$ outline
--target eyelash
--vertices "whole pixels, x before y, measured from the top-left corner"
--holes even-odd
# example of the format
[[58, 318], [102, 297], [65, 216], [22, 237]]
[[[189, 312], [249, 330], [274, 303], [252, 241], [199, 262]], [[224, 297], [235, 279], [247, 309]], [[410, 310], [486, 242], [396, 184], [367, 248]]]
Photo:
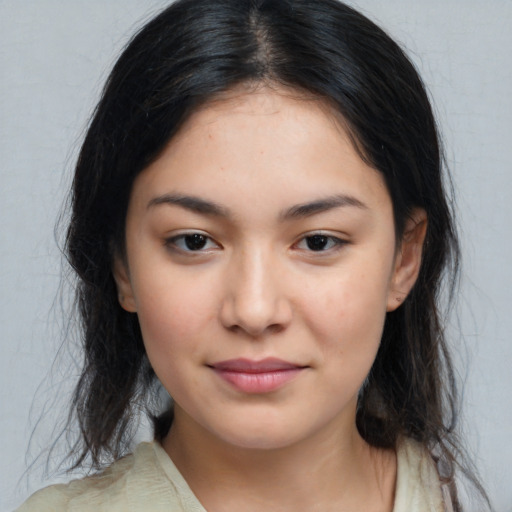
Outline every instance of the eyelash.
[[[299, 240], [295, 245], [297, 247], [301, 244], [306, 244], [308, 248], [302, 248], [303, 250], [314, 253], [331, 253], [336, 251], [348, 243], [347, 241], [335, 236], [326, 234], [321, 232], [317, 232], [302, 236]], [[318, 242], [323, 242], [325, 241], [328, 245], [330, 242], [330, 246], [326, 249], [322, 248], [319, 250], [315, 250], [310, 246]]]
[[[186, 254], [197, 254], [206, 253], [222, 247], [209, 236], [203, 233], [197, 232], [187, 232], [166, 239], [164, 245], [168, 248]], [[348, 243], [347, 241], [335, 236], [322, 233], [323, 232], [315, 232], [303, 236], [292, 246], [304, 251], [318, 254], [335, 252]], [[196, 243], [200, 246], [195, 249], [189, 246]], [[316, 244], [321, 244], [317, 251], [313, 246]], [[303, 243], [307, 247], [300, 247]], [[201, 243], [205, 243], [201, 248]], [[323, 246], [323, 242], [327, 247]]]
[[[203, 233], [197, 232], [189, 232], [187, 233], [183, 233], [166, 239], [164, 245], [169, 249], [178, 251], [182, 253], [204, 253], [221, 246], [212, 240], [214, 239]], [[214, 247], [208, 247], [205, 249], [201, 247], [197, 249], [193, 249], [189, 247], [180, 246], [180, 242], [187, 246], [187, 238], [191, 239], [190, 242], [193, 243], [204, 241], [206, 246], [213, 243]], [[192, 237], [198, 237], [194, 241]]]

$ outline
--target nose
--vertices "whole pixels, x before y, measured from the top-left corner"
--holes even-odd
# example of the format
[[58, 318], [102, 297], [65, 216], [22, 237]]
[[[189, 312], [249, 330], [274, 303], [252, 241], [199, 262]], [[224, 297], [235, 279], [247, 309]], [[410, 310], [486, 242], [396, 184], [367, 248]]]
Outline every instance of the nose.
[[292, 318], [292, 306], [286, 294], [283, 273], [276, 263], [270, 256], [267, 251], [259, 250], [244, 251], [239, 257], [234, 257], [228, 271], [226, 291], [221, 310], [221, 322], [228, 330], [245, 333], [253, 338], [259, 338], [268, 334], [282, 331], [288, 326]]

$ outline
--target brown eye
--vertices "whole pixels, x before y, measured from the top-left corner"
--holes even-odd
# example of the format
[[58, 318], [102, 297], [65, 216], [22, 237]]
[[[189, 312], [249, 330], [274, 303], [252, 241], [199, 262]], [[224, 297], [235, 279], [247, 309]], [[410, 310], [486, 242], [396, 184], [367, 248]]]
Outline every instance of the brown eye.
[[170, 238], [165, 241], [166, 246], [171, 249], [176, 249], [182, 252], [201, 252], [219, 248], [219, 245], [208, 236], [201, 233], [194, 233], [192, 232], [178, 235]]
[[321, 233], [313, 233], [313, 234], [305, 236], [296, 244], [297, 248], [305, 251], [316, 252], [320, 253], [339, 249], [348, 242], [337, 237]]
[[203, 249], [206, 246], [208, 239], [206, 236], [199, 234], [190, 234], [192, 235], [187, 235], [183, 237], [184, 244], [188, 250], [195, 251]]
[[329, 237], [322, 235], [314, 235], [306, 237], [306, 243], [309, 250], [316, 251], [320, 251], [325, 250], [330, 240]]

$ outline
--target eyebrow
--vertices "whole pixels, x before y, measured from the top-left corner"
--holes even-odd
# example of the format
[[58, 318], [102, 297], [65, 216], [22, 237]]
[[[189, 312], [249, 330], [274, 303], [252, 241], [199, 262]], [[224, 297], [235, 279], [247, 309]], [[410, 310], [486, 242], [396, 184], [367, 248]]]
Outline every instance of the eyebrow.
[[355, 207], [363, 210], [367, 210], [368, 206], [358, 199], [352, 196], [342, 194], [340, 195], [336, 195], [293, 206], [280, 214], [280, 218], [283, 220], [290, 220], [312, 216], [321, 213], [337, 208], [344, 207]]
[[181, 206], [181, 207], [193, 212], [210, 216], [225, 217], [229, 217], [230, 213], [228, 209], [214, 202], [193, 196], [178, 194], [164, 194], [150, 200], [147, 206], [148, 209], [152, 207], [164, 204]]
[[[280, 213], [279, 219], [284, 221], [308, 217], [337, 208], [344, 207], [353, 207], [365, 210], [369, 208], [363, 202], [353, 196], [341, 194], [319, 199], [313, 201], [295, 205], [287, 209]], [[217, 203], [194, 196], [179, 194], [164, 194], [150, 200], [147, 206], [148, 209], [160, 205], [176, 205], [193, 212], [204, 215], [227, 218], [232, 217], [230, 210], [223, 206]]]

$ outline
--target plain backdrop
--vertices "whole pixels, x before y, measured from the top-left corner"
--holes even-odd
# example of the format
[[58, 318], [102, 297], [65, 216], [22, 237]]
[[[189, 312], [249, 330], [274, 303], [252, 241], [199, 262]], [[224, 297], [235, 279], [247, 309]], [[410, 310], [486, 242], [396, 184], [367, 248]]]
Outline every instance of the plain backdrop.
[[[69, 295], [61, 291], [61, 258], [54, 229], [64, 201], [78, 147], [89, 116], [111, 64], [133, 31], [168, 2], [160, 0], [0, 0], [0, 328], [0, 510], [9, 511], [49, 479], [43, 482], [44, 458], [34, 459], [48, 444], [52, 428], [63, 421], [66, 401], [77, 370], [72, 349], [64, 347], [52, 366], [66, 329], [73, 330], [62, 311]], [[455, 179], [464, 257], [462, 286], [457, 311], [450, 327], [459, 370], [465, 382], [464, 421], [468, 442], [498, 512], [512, 511], [512, 442], [512, 371], [512, 313], [512, 134], [512, 0], [359, 0], [352, 3], [385, 28], [406, 47], [424, 77], [433, 98], [446, 145], [448, 160]], [[49, 411], [40, 422], [41, 410]], [[36, 427], [29, 450], [29, 437]]]

